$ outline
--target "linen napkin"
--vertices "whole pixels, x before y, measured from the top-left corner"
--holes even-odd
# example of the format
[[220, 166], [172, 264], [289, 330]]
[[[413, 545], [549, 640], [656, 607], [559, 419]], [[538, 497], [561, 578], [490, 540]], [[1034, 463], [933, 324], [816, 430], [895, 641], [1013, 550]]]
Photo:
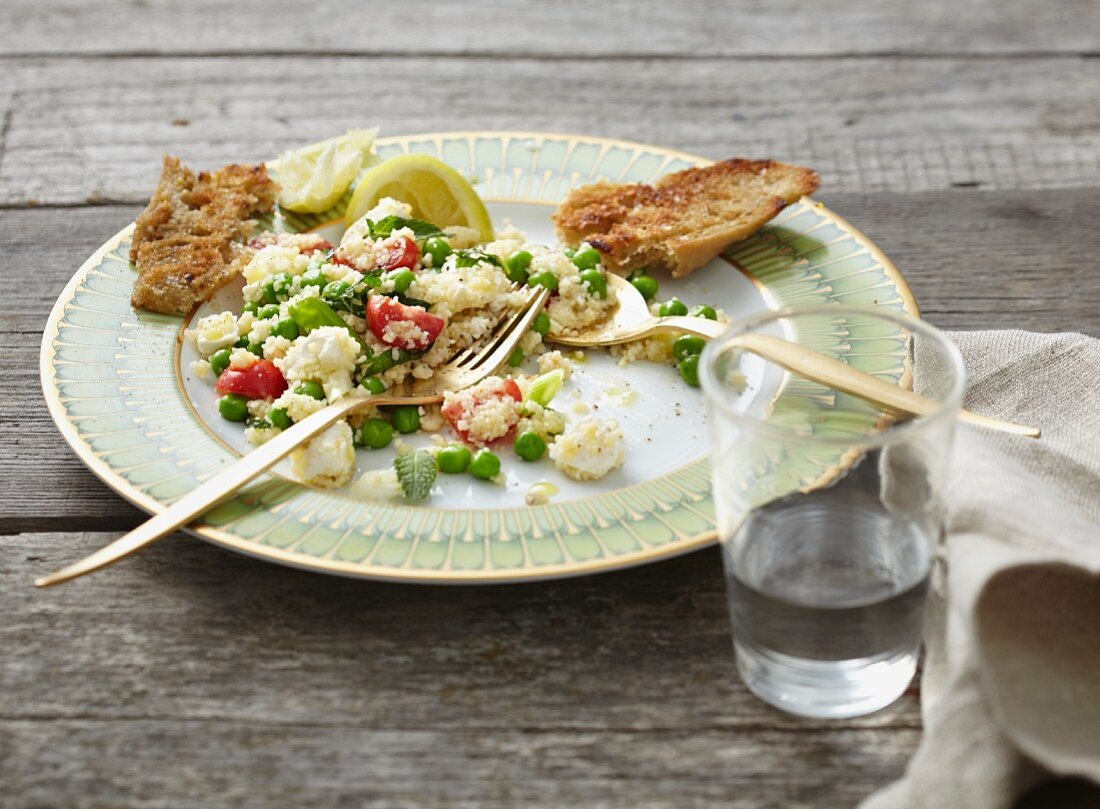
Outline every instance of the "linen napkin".
[[959, 425], [950, 476], [946, 539], [938, 554], [946, 570], [931, 595], [925, 630], [926, 654], [921, 683], [924, 736], [903, 777], [865, 800], [860, 809], [1007, 809], [1021, 793], [1054, 775], [1077, 775], [1100, 782], [1100, 341], [1078, 334], [1038, 334], [1019, 331], [952, 332], [966, 362], [969, 379], [965, 408], [1042, 428], [1039, 441]]

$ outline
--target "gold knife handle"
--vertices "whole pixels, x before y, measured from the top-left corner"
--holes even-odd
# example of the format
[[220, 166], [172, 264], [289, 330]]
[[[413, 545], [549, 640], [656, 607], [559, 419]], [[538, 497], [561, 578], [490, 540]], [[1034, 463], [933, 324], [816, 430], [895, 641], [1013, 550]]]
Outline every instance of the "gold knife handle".
[[[213, 477], [137, 528], [81, 560], [35, 581], [36, 587], [47, 587], [62, 583], [102, 568], [130, 555], [191, 522], [270, 468], [295, 449], [367, 401], [367, 397], [352, 395], [331, 404], [284, 431], [274, 438], [235, 461]], [[390, 400], [407, 403], [414, 401], [408, 397], [376, 397], [368, 399], [373, 404], [385, 404]], [[440, 396], [428, 395], [417, 398], [416, 403], [429, 403], [441, 400]]]

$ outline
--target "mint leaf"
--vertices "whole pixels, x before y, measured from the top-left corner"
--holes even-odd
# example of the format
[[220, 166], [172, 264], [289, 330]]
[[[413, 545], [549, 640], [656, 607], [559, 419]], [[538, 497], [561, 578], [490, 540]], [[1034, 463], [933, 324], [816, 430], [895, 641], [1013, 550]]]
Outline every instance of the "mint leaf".
[[396, 230], [410, 228], [418, 239], [440, 235], [444, 235], [442, 230], [433, 224], [424, 220], [400, 217], [392, 214], [376, 222], [367, 219], [367, 227], [372, 239], [384, 238], [389, 236]]
[[436, 479], [437, 471], [435, 460], [431, 453], [424, 449], [419, 449], [412, 452], [407, 452], [399, 455], [393, 460], [398, 479], [407, 499], [412, 500], [421, 500], [427, 496]]
[[454, 251], [455, 259], [455, 266], [459, 268], [475, 267], [478, 263], [487, 263], [503, 269], [503, 264], [497, 256], [477, 249], [463, 249]]

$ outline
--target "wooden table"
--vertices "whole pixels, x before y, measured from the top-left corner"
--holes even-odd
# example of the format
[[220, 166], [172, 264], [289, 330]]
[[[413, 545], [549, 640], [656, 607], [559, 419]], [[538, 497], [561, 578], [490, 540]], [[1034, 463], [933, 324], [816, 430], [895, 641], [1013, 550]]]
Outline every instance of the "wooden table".
[[729, 2], [406, 2], [367, 8], [333, 1], [267, 3], [265, 15], [243, 3], [6, 0], [0, 11], [0, 387], [0, 488], [4, 494], [0, 611], [0, 804], [13, 807], [344, 806], [848, 806], [900, 774], [921, 733], [917, 690], [875, 716], [849, 721], [807, 723], [775, 712], [745, 692], [734, 672], [718, 554], [713, 550], [630, 571], [577, 580], [519, 586], [447, 589], [337, 580], [249, 560], [180, 535], [105, 573], [47, 593], [32, 590], [31, 578], [88, 552], [143, 518], [74, 459], [49, 420], [38, 386], [38, 338], [52, 302], [84, 257], [141, 210], [167, 150], [200, 167], [268, 157], [287, 147], [362, 125], [381, 124], [387, 134], [453, 129], [523, 129], [590, 133], [653, 142], [717, 158], [744, 155], [797, 161], [821, 170], [821, 198], [875, 239], [903, 268], [929, 321], [943, 327], [1100, 331], [1100, 274], [1095, 256], [1100, 192], [1100, 20], [1092, 0], [931, 0]]

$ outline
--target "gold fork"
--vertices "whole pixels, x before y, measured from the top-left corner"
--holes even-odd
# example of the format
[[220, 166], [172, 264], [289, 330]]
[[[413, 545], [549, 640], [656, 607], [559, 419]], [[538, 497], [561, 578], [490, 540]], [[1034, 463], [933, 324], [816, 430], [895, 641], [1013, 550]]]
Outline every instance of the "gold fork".
[[[782, 338], [760, 334], [744, 334], [735, 341], [740, 347], [799, 376], [861, 398], [876, 405], [912, 415], [925, 415], [935, 411], [939, 405], [935, 400], [877, 378], [842, 362]], [[549, 340], [566, 345], [583, 347], [604, 346], [625, 343], [669, 331], [686, 332], [710, 339], [721, 336], [727, 329], [726, 325], [704, 318], [675, 316], [659, 317], [652, 315], [645, 300], [629, 281], [613, 274], [607, 274], [608, 287], [615, 290], [619, 305], [611, 320], [581, 334], [565, 337], [551, 334]], [[958, 417], [961, 421], [996, 430], [1033, 438], [1040, 437], [1040, 429], [995, 419], [960, 408]]]
[[442, 401], [444, 392], [464, 389], [487, 377], [503, 364], [532, 325], [548, 299], [549, 290], [534, 286], [530, 291], [522, 307], [502, 317], [487, 336], [455, 354], [447, 363], [435, 369], [433, 376], [422, 388], [406, 394], [376, 395], [349, 394], [308, 417], [242, 457], [162, 512], [132, 531], [83, 559], [35, 581], [36, 587], [47, 587], [68, 581], [110, 565], [144, 548], [194, 520], [270, 468], [296, 448], [357, 409], [367, 405], [431, 404]]

